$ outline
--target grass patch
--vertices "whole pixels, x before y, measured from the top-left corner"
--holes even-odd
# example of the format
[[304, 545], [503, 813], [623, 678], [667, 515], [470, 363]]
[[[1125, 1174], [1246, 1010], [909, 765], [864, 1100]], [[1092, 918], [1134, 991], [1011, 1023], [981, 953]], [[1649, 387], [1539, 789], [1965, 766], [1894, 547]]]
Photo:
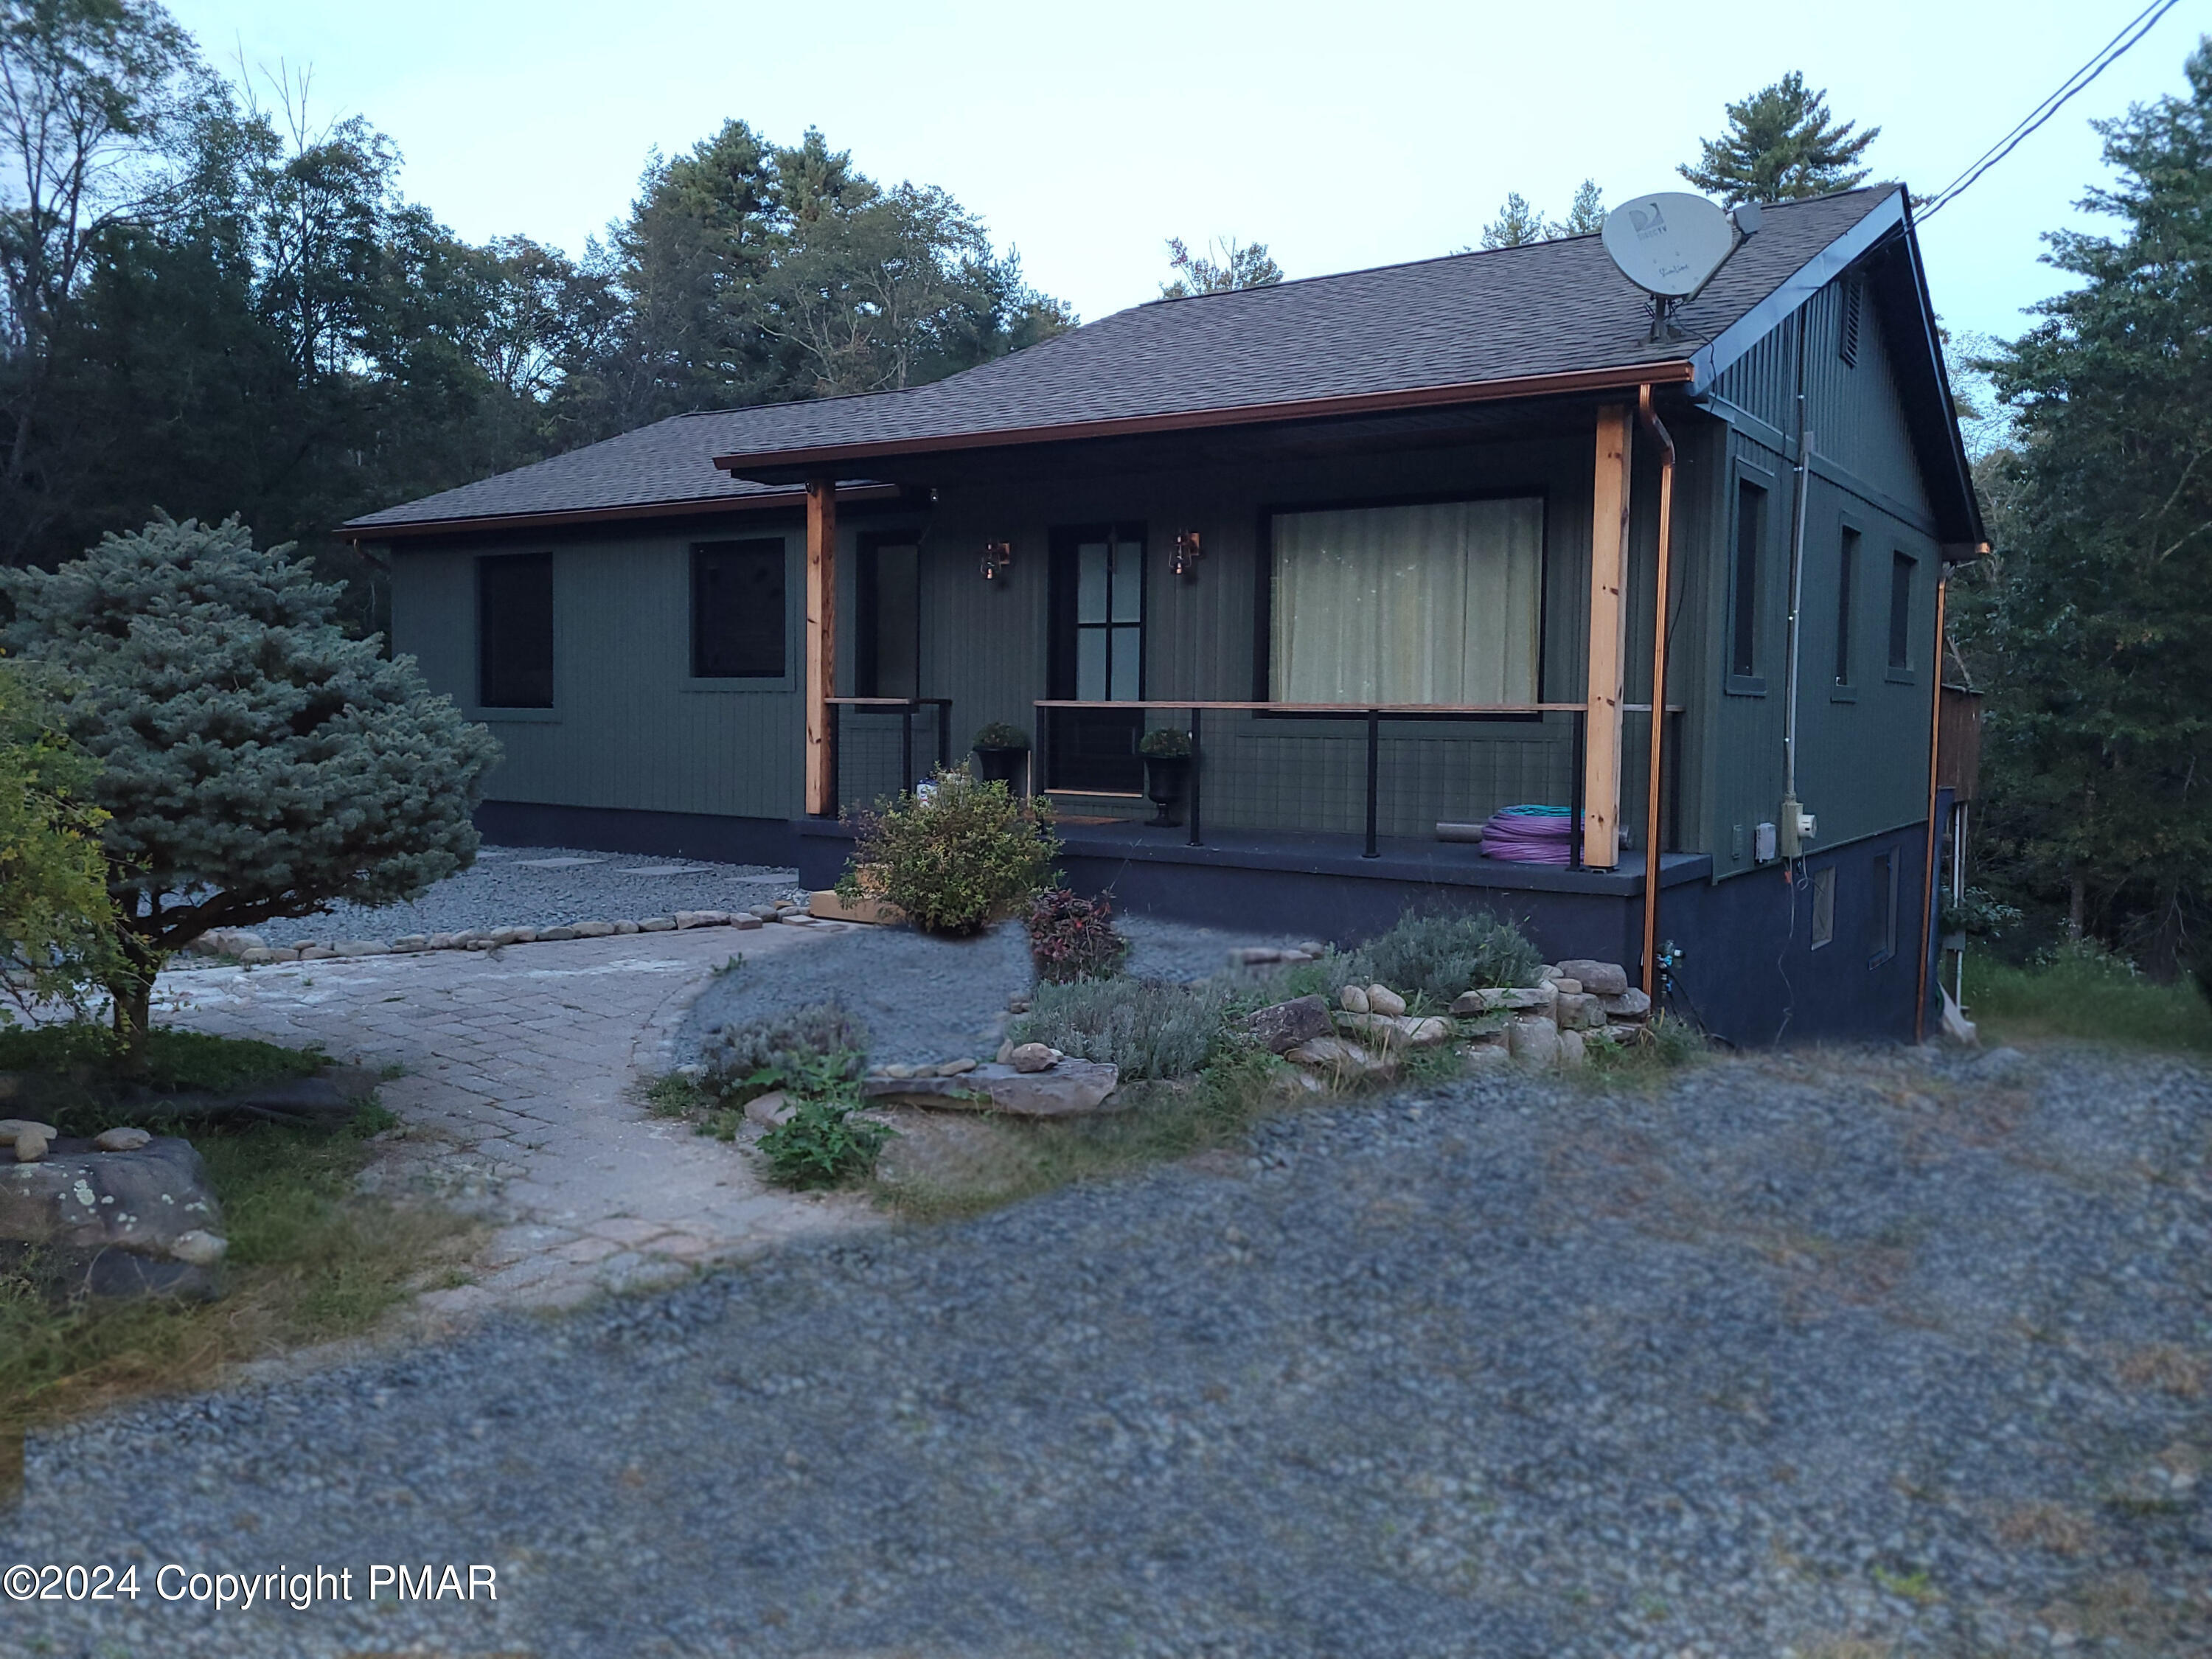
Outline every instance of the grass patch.
[[1137, 1099], [1121, 1112], [1075, 1119], [1030, 1121], [985, 1115], [945, 1125], [945, 1131], [963, 1143], [956, 1168], [930, 1159], [910, 1170], [902, 1158], [873, 1182], [879, 1198], [910, 1219], [936, 1221], [976, 1214], [1074, 1182], [1127, 1174], [1152, 1164], [1241, 1145], [1255, 1121], [1294, 1098], [1307, 1098], [1291, 1077], [1291, 1066], [1261, 1052], [1241, 1050], [1223, 1054], [1190, 1079], [1142, 1081], [1124, 1085]]
[[[40, 1290], [33, 1262], [0, 1267], [0, 1423], [32, 1424], [76, 1415], [130, 1396], [203, 1385], [228, 1365], [281, 1350], [359, 1334], [410, 1292], [426, 1269], [456, 1261], [471, 1224], [442, 1212], [402, 1206], [357, 1194], [354, 1180], [373, 1156], [368, 1139], [397, 1121], [380, 1106], [366, 1103], [341, 1130], [329, 1132], [260, 1124], [193, 1134], [223, 1210], [226, 1295], [213, 1304], [81, 1300], [54, 1306]], [[167, 1076], [190, 1088], [312, 1073], [323, 1058], [267, 1044], [158, 1031], [154, 1036], [191, 1039], [160, 1044]]]
[[[221, 1092], [313, 1074], [328, 1063], [327, 1056], [314, 1049], [294, 1049], [254, 1040], [223, 1037], [158, 1026], [148, 1034], [144, 1054], [146, 1069], [138, 1080], [159, 1091]], [[85, 1021], [31, 1028], [0, 1026], [0, 1070], [64, 1076], [103, 1075], [112, 1072], [118, 1055], [115, 1040], [108, 1029]]]
[[2143, 1048], [2196, 1054], [2212, 1053], [2212, 1006], [2187, 981], [2162, 984], [2145, 977], [2124, 958], [2092, 948], [2063, 949], [2021, 968], [1976, 957], [1967, 965], [1967, 1011], [1986, 1039], [2007, 1042], [2062, 1039], [2105, 1040]]

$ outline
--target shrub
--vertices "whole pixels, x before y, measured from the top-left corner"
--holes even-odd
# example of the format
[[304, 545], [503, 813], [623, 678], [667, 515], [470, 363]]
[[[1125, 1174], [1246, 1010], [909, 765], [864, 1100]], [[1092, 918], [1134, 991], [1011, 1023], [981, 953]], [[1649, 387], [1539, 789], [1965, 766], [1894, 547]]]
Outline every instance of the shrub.
[[1051, 830], [1051, 805], [1046, 799], [1019, 800], [1002, 782], [979, 782], [963, 769], [941, 769], [927, 798], [904, 794], [856, 817], [855, 852], [836, 890], [850, 902], [864, 896], [860, 871], [868, 866], [881, 878], [881, 896], [926, 932], [954, 935], [973, 934], [992, 921], [1018, 911], [1049, 878], [1060, 846]]
[[109, 938], [110, 903], [100, 835], [106, 816], [89, 799], [96, 769], [55, 729], [56, 719], [40, 689], [15, 665], [0, 662], [0, 1025], [12, 1021], [15, 1007], [27, 1011], [41, 1001], [80, 1006], [82, 994], [99, 977]]
[[1025, 731], [1006, 722], [992, 722], [982, 726], [975, 736], [972, 747], [977, 750], [1028, 750], [1030, 746], [1030, 738]]
[[1485, 912], [1457, 915], [1405, 915], [1392, 928], [1366, 942], [1355, 955], [1372, 979], [1402, 993], [1419, 992], [1437, 1001], [1446, 1003], [1469, 988], [1531, 983], [1543, 963], [1540, 954], [1512, 922]]
[[712, 1087], [726, 1096], [749, 1088], [754, 1092], [802, 1079], [834, 1059], [836, 1075], [856, 1079], [865, 1068], [866, 1030], [837, 1003], [825, 1001], [785, 1012], [726, 1024], [704, 1043], [702, 1056]]
[[341, 588], [319, 581], [287, 546], [261, 551], [235, 519], [214, 527], [160, 517], [130, 536], [112, 535], [58, 570], [0, 570], [0, 586], [15, 609], [0, 643], [68, 677], [76, 687], [60, 715], [68, 736], [100, 763], [88, 797], [109, 816], [100, 829], [116, 925], [106, 977], [118, 1030], [137, 1051], [147, 1027], [152, 981], [167, 957], [210, 929], [317, 914], [336, 901], [374, 907], [411, 898], [472, 862], [478, 840], [471, 816], [500, 750], [485, 727], [467, 722], [449, 698], [431, 694], [410, 657], [386, 658], [379, 639], [349, 640], [337, 619]]
[[1081, 979], [1111, 977], [1128, 951], [1128, 941], [1112, 925], [1111, 901], [1103, 894], [1094, 899], [1082, 897], [1064, 888], [1051, 888], [1038, 896], [1031, 906], [1026, 925], [1038, 978], [1048, 983], [1065, 983]]
[[1030, 1012], [1014, 1022], [1008, 1033], [1014, 1042], [1042, 1042], [1079, 1058], [1115, 1064], [1125, 1079], [1164, 1079], [1194, 1074], [1231, 1045], [1228, 1024], [1233, 994], [1226, 985], [1213, 981], [1189, 984], [1120, 979], [1086, 979], [1037, 987]]
[[1146, 732], [1138, 747], [1141, 756], [1154, 758], [1188, 758], [1193, 751], [1188, 732], [1176, 728], [1157, 728]]

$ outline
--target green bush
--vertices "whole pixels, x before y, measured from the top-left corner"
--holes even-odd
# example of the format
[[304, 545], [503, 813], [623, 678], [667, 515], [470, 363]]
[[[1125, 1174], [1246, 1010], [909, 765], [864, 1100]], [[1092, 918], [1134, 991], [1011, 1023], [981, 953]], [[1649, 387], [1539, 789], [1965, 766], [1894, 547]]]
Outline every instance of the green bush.
[[1353, 956], [1358, 967], [1372, 979], [1403, 994], [1417, 992], [1445, 1004], [1469, 988], [1530, 984], [1544, 963], [1540, 955], [1512, 922], [1486, 912], [1455, 915], [1408, 913], [1388, 931], [1365, 942]]
[[1031, 740], [1026, 731], [1006, 722], [992, 722], [980, 728], [973, 739], [972, 747], [978, 750], [1029, 750]]
[[837, 1003], [825, 1002], [723, 1026], [702, 1044], [702, 1060], [708, 1068], [709, 1085], [724, 1097], [748, 1090], [754, 1093], [805, 1077], [834, 1058], [837, 1075], [856, 1079], [864, 1069], [867, 1039], [865, 1029]]
[[63, 735], [44, 687], [33, 683], [17, 665], [0, 661], [0, 1026], [13, 1023], [15, 1011], [48, 1001], [82, 1006], [82, 995], [102, 976], [111, 939], [112, 908], [100, 835], [107, 815], [91, 802], [96, 766]]
[[928, 794], [902, 795], [856, 817], [855, 853], [836, 890], [848, 901], [878, 896], [901, 908], [915, 926], [927, 932], [958, 936], [974, 933], [997, 919], [1019, 913], [1049, 881], [1059, 848], [1048, 799], [1018, 799], [1002, 782], [979, 782], [963, 769], [940, 769]]
[[1014, 1042], [1042, 1042], [1079, 1058], [1116, 1065], [1126, 1079], [1177, 1078], [1196, 1073], [1231, 1044], [1228, 1024], [1234, 994], [1228, 986], [1216, 981], [1183, 984], [1126, 979], [1084, 979], [1064, 984], [1039, 984], [1030, 1012], [1014, 1023], [1008, 1032]]
[[763, 1133], [757, 1146], [769, 1164], [772, 1180], [801, 1190], [831, 1186], [868, 1172], [893, 1132], [884, 1124], [859, 1115], [859, 1100], [848, 1084], [836, 1092], [796, 1097], [789, 1120]]
[[1146, 732], [1139, 744], [1139, 755], [1152, 758], [1188, 758], [1193, 753], [1189, 733], [1180, 729], [1163, 727]]

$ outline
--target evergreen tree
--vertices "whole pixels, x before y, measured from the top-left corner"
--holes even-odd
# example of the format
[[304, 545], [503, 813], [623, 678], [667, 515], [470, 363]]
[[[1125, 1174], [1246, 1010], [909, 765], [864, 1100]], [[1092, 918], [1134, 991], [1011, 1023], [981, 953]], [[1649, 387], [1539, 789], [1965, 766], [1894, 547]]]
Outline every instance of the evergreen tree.
[[1729, 130], [1719, 138], [1702, 140], [1698, 163], [1678, 167], [1680, 175], [1698, 190], [1731, 207], [1747, 201], [1770, 202], [1809, 197], [1856, 186], [1869, 176], [1869, 169], [1856, 165], [1881, 131], [1879, 126], [1854, 136], [1854, 122], [1835, 123], [1826, 107], [1825, 90], [1807, 88], [1802, 72], [1794, 70], [1743, 100], [1726, 105]]
[[1594, 179], [1586, 179], [1577, 189], [1571, 203], [1566, 217], [1551, 227], [1551, 234], [1559, 237], [1595, 234], [1601, 230], [1607, 212], [1600, 189]]
[[376, 906], [410, 899], [472, 862], [478, 840], [471, 818], [498, 748], [483, 727], [466, 723], [449, 699], [430, 694], [410, 658], [385, 659], [378, 639], [348, 640], [334, 620], [338, 593], [279, 548], [261, 552], [234, 520], [216, 529], [160, 519], [130, 536], [112, 536], [58, 570], [0, 573], [16, 620], [0, 633], [6, 649], [67, 676], [74, 688], [63, 717], [65, 733], [100, 767], [88, 788], [107, 818], [100, 827], [118, 948], [106, 971], [118, 1035], [136, 1046], [144, 1036], [153, 981], [167, 957], [210, 929], [316, 913], [339, 901]]
[[2052, 233], [2048, 259], [2081, 283], [2039, 306], [2042, 321], [1986, 365], [2016, 417], [2016, 444], [1985, 464], [2001, 552], [1960, 594], [1960, 633], [1970, 662], [1989, 695], [1985, 735], [1990, 853], [2032, 895], [2064, 903], [2079, 924], [2168, 969], [2193, 957], [2192, 939], [2212, 899], [2212, 40], [2187, 61], [2188, 95], [2166, 97], [2099, 125], [2118, 184], [2090, 191], [2081, 206], [2120, 220], [2118, 234]]
[[1481, 233], [1480, 246], [1486, 250], [1522, 246], [1546, 240], [1550, 231], [1543, 216], [1519, 191], [1508, 193], [1498, 218], [1486, 225]]

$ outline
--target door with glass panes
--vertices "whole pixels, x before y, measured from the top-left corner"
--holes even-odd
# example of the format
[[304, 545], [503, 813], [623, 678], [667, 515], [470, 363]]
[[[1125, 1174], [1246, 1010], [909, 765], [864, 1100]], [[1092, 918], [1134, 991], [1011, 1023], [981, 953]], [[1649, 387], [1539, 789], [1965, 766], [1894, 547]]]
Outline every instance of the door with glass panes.
[[[1116, 525], [1055, 532], [1052, 548], [1050, 683], [1052, 697], [1096, 702], [1134, 702], [1144, 696], [1145, 543], [1142, 526]], [[1145, 727], [1142, 709], [1051, 710], [1048, 787], [1066, 792], [1141, 794], [1144, 779], [1137, 745]]]

